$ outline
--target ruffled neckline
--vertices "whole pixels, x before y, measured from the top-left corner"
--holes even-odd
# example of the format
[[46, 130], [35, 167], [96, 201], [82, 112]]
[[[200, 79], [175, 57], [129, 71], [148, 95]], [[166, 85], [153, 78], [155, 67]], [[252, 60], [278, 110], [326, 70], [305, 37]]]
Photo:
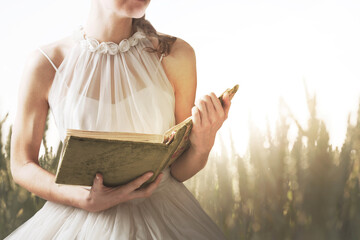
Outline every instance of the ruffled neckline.
[[97, 39], [90, 37], [87, 36], [82, 25], [79, 25], [77, 29], [74, 32], [73, 36], [75, 40], [79, 41], [82, 47], [87, 49], [92, 52], [96, 52], [106, 54], [115, 55], [119, 53], [120, 52], [124, 53], [131, 49], [131, 47], [133, 47], [137, 45], [140, 39], [146, 38], [146, 36], [144, 32], [143, 32], [138, 28], [136, 32], [130, 37], [128, 39], [124, 39], [118, 44], [114, 42], [99, 42]]

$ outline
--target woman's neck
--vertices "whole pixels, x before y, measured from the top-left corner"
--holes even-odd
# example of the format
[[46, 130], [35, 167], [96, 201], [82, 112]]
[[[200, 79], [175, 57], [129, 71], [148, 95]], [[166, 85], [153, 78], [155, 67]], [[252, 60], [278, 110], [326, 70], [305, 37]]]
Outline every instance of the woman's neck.
[[93, 1], [87, 21], [84, 27], [85, 34], [89, 37], [95, 38], [100, 42], [111, 42], [120, 43], [121, 40], [129, 38], [133, 34], [132, 23], [132, 18], [126, 17], [121, 17], [113, 12], [111, 12], [107, 9], [105, 9], [99, 2], [101, 1]]

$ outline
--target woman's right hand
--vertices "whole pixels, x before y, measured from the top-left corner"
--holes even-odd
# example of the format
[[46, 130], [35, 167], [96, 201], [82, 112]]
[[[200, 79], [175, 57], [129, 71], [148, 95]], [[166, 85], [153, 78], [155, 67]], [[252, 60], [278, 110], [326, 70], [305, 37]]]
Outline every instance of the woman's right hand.
[[98, 212], [112, 207], [120, 203], [125, 202], [132, 199], [150, 197], [152, 193], [157, 187], [161, 180], [163, 173], [159, 174], [155, 181], [154, 181], [146, 187], [141, 189], [138, 189], [141, 185], [149, 179], [153, 174], [152, 172], [148, 172], [128, 183], [117, 187], [107, 187], [103, 185], [103, 178], [101, 174], [97, 173], [94, 179], [93, 185], [86, 195], [84, 201], [82, 208], [90, 212]]

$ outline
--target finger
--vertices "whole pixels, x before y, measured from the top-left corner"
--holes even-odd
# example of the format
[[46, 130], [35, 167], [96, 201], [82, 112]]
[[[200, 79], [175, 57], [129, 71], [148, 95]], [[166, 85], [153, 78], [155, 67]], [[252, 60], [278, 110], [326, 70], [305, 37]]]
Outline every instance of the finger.
[[140, 198], [147, 197], [151, 196], [152, 192], [156, 189], [160, 182], [162, 178], [163, 174], [164, 173], [160, 173], [154, 182], [153, 182], [146, 187], [142, 189], [136, 190], [132, 192], [129, 194], [131, 199], [134, 198]]
[[208, 118], [209, 118], [209, 122], [211, 122], [211, 123], [215, 121], [216, 121], [217, 115], [217, 113], [212, 100], [211, 97], [212, 96], [207, 95], [206, 94], [203, 98], [205, 102], [207, 110]]
[[141, 176], [130, 182], [125, 185], [124, 186], [124, 190], [127, 192], [131, 192], [138, 188], [152, 176], [153, 174], [154, 173], [150, 172], [146, 173]]
[[103, 187], [103, 179], [102, 174], [98, 173], [97, 172], [94, 178], [93, 183], [93, 184], [91, 188], [91, 190], [94, 190], [92, 191], [99, 189]]
[[216, 93], [211, 92], [210, 96], [213, 103], [215, 109], [218, 115], [222, 118], [223, 118], [225, 114], [224, 111], [223, 107], [219, 99], [215, 94]]
[[200, 125], [201, 123], [201, 121], [199, 109], [198, 110], [197, 106], [194, 106], [192, 109], [192, 120], [194, 125], [202, 126]]
[[204, 100], [202, 99], [200, 99], [197, 106], [200, 111], [201, 126], [204, 126], [202, 127], [209, 125], [209, 123], [207, 111], [206, 105]]
[[103, 177], [101, 173], [97, 173], [94, 179], [95, 184], [101, 186], [103, 185]]

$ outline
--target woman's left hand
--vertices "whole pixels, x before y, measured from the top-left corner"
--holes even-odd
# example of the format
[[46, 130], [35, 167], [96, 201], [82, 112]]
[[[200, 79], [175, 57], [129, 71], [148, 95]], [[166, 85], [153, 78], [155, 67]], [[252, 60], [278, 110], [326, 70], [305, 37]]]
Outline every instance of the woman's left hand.
[[224, 94], [223, 97], [224, 106], [222, 106], [220, 101], [216, 95], [213, 92], [208, 95], [205, 95], [195, 103], [195, 105], [192, 109], [192, 115], [193, 127], [189, 137], [191, 142], [191, 146], [199, 153], [204, 154], [208, 154], [210, 151], [214, 143], [216, 134], [222, 125], [224, 121], [228, 118], [228, 113], [231, 103], [228, 92]]

